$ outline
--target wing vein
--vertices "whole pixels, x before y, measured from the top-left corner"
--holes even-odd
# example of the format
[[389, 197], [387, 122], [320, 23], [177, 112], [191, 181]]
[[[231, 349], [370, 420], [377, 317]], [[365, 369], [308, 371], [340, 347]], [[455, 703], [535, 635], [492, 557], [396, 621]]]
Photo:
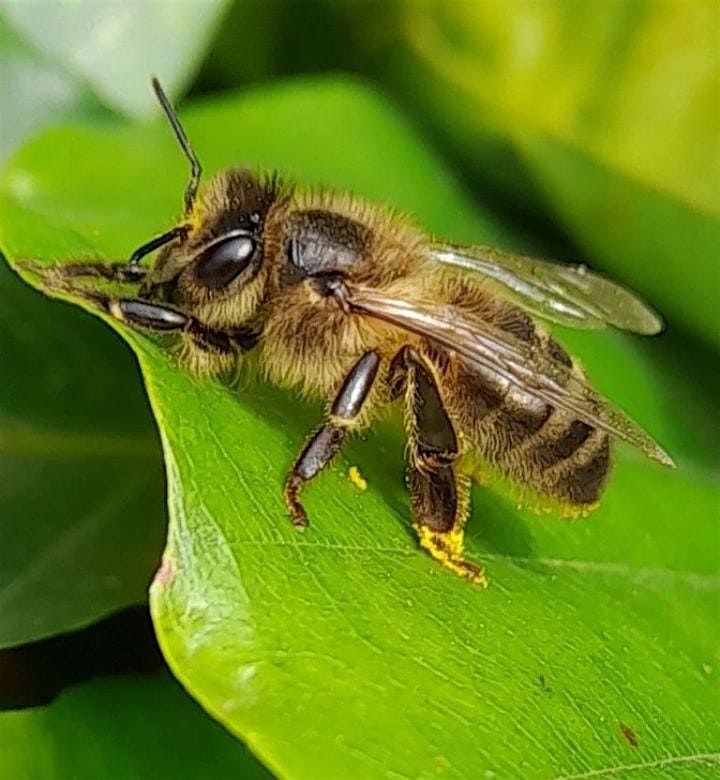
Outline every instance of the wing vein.
[[379, 319], [425, 338], [457, 355], [469, 366], [490, 371], [526, 393], [554, 407], [572, 413], [580, 420], [634, 445], [651, 458], [669, 466], [674, 466], [672, 459], [642, 428], [623, 412], [615, 407], [580, 377], [563, 364], [544, 354], [535, 347], [452, 305], [441, 305], [417, 301], [410, 302], [369, 287], [354, 286], [349, 292], [349, 303], [356, 313]]
[[663, 327], [662, 320], [651, 308], [625, 287], [589, 270], [583, 265], [558, 264], [484, 246], [456, 246], [448, 244], [435, 244], [430, 247], [430, 256], [442, 265], [475, 273], [497, 283], [519, 304], [535, 314], [565, 326], [584, 329], [601, 329], [608, 325], [646, 335], [658, 333]]

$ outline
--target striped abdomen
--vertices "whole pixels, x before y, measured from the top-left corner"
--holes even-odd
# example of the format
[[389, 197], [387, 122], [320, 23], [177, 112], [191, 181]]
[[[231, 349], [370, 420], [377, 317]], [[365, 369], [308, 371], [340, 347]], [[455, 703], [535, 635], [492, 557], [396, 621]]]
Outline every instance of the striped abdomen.
[[[557, 410], [512, 386], [494, 373], [473, 370], [453, 359], [441, 369], [445, 376], [446, 402], [461, 431], [481, 457], [519, 485], [575, 505], [588, 505], [597, 501], [604, 487], [610, 468], [609, 436], [576, 418], [570, 413]], [[472, 310], [492, 323], [567, 367], [569, 373], [581, 373], [565, 350], [521, 310], [502, 299], [485, 295], [477, 290], [458, 284], [452, 303]]]

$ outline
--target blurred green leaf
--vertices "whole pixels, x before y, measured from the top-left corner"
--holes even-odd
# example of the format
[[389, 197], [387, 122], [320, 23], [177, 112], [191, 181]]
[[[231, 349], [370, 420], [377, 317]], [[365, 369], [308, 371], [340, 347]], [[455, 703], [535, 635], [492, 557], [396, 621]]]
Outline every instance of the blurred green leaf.
[[[656, 371], [634, 341], [617, 334], [575, 334], [572, 341], [605, 390], [654, 432], [682, 464], [670, 473], [620, 447], [616, 472], [601, 509], [587, 522], [570, 525], [520, 512], [501, 494], [477, 490], [468, 554], [488, 564], [494, 585], [485, 593], [441, 569], [418, 551], [408, 524], [399, 427], [391, 422], [351, 444], [343, 458], [306, 492], [313, 527], [300, 538], [289, 525], [281, 495], [282, 478], [322, 410], [259, 383], [237, 391], [187, 375], [166, 350], [147, 337], [120, 329], [138, 354], [165, 448], [171, 523], [165, 560], [152, 588], [151, 605], [160, 642], [175, 673], [210, 713], [243, 738], [271, 769], [286, 777], [389, 776], [542, 777], [612, 772], [639, 765], [650, 776], [709, 776], [718, 765], [717, 611], [718, 607], [717, 488], [677, 415], [666, 386], [710, 415], [691, 378]], [[415, 213], [426, 227], [457, 239], [505, 242], [502, 230], [475, 212], [437, 161], [394, 112], [373, 94], [347, 81], [324, 81], [280, 86], [226, 101], [206, 102], [182, 115], [207, 171], [240, 160], [291, 170], [306, 182], [343, 186]], [[12, 259], [28, 255], [49, 263], [88, 251], [115, 258], [172, 222], [184, 181], [184, 166], [166, 128], [118, 128], [114, 133], [68, 128], [49, 133], [23, 149], [3, 175], [1, 238]], [[346, 478], [348, 464], [358, 465], [370, 486], [360, 494]], [[626, 726], [638, 736], [635, 747], [622, 734]]]
[[668, 318], [718, 344], [720, 339], [718, 265], [720, 247], [720, 112], [718, 108], [720, 57], [717, 4], [707, 0], [618, 3], [520, 0], [516, 2], [449, 3], [438, 0], [420, 4], [404, 0], [396, 4], [395, 36], [366, 33], [366, 44], [377, 48], [378, 67], [385, 67], [385, 55], [390, 51], [395, 82], [403, 87], [403, 97], [419, 106], [437, 128], [473, 166], [477, 177], [500, 188], [521, 210], [534, 211], [544, 202], [592, 259], [651, 298]]
[[0, 3], [0, 105], [2, 109], [2, 131], [0, 135], [0, 160], [4, 160], [29, 134], [38, 132], [49, 124], [74, 115], [87, 99], [86, 90], [74, 77], [58, 70], [56, 66], [44, 59], [16, 33], [10, 27], [3, 17], [3, 7]]
[[[0, 647], [24, 643], [83, 626], [115, 610], [142, 601], [162, 547], [165, 514], [163, 492], [162, 457], [156, 432], [131, 354], [121, 341], [83, 312], [58, 302], [49, 302], [23, 283], [0, 261], [0, 362], [3, 366], [0, 405]], [[13, 210], [3, 209], [3, 219], [12, 218]]]
[[89, 84], [104, 103], [122, 113], [137, 116], [148, 115], [156, 105], [147, 83], [151, 74], [159, 76], [169, 94], [179, 93], [198, 66], [218, 25], [228, 0], [194, 0], [190, 3], [167, 0], [128, 3], [121, 0], [75, 0], [68, 2], [53, 0], [0, 0], [0, 10], [9, 24], [46, 59], [55, 63], [53, 73], [55, 80], [77, 79], [78, 85], [68, 85], [77, 90], [82, 83]]
[[157, 780], [162, 777], [177, 780], [207, 778], [218, 780], [270, 780], [271, 776], [247, 751], [207, 717], [168, 674], [94, 681], [65, 692], [49, 706], [20, 711], [0, 713], [0, 753], [2, 760], [1, 777], [14, 780], [86, 780], [93, 777], [111, 780]]

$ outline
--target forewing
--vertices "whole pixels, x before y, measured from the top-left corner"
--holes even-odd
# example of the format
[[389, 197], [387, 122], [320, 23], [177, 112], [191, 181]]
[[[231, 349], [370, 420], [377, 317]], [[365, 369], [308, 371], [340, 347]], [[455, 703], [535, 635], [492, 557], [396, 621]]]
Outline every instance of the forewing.
[[410, 302], [367, 287], [349, 288], [349, 305], [354, 312], [383, 320], [405, 330], [418, 334], [455, 353], [469, 366], [476, 366], [493, 372], [523, 391], [557, 408], [572, 413], [580, 420], [634, 445], [651, 458], [669, 466], [675, 465], [666, 452], [634, 421], [604, 398], [580, 377], [569, 371], [568, 367], [526, 343], [484, 321], [450, 305]]
[[482, 274], [505, 287], [519, 304], [533, 313], [562, 325], [582, 329], [601, 329], [608, 325], [645, 335], [657, 334], [663, 327], [662, 321], [656, 313], [631, 292], [622, 286], [588, 270], [585, 266], [553, 263], [484, 246], [455, 246], [447, 244], [436, 244], [431, 247], [431, 255], [441, 263]]

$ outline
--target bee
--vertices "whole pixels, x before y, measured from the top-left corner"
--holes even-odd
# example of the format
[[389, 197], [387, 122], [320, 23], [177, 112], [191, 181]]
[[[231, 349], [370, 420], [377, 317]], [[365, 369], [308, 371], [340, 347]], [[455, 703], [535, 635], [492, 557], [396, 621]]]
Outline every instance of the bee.
[[[303, 194], [274, 175], [264, 176], [242, 168], [225, 169], [200, 188], [201, 167], [173, 108], [156, 78], [152, 86], [191, 169], [180, 222], [138, 248], [126, 263], [76, 263], [44, 271], [53, 284], [80, 294], [126, 325], [147, 331], [177, 334], [184, 364], [200, 375], [218, 375], [231, 369], [251, 350], [256, 351], [261, 372], [271, 383], [328, 399], [327, 413], [299, 453], [285, 482], [284, 495], [293, 524], [300, 530], [309, 524], [300, 491], [330, 463], [350, 434], [370, 425], [383, 407], [395, 403], [403, 407], [407, 436], [406, 477], [414, 526], [421, 546], [449, 569], [485, 586], [484, 570], [464, 558], [463, 532], [469, 509], [470, 477], [462, 465], [468, 453], [515, 485], [553, 502], [565, 514], [581, 514], [597, 505], [611, 469], [611, 440], [622, 439], [666, 466], [674, 462], [644, 430], [592, 388], [579, 365], [531, 315], [576, 328], [614, 327], [646, 335], [662, 330], [661, 318], [627, 289], [580, 266], [555, 264], [486, 247], [438, 243], [405, 218], [346, 194], [322, 191]], [[79, 280], [91, 276], [131, 285], [132, 295], [114, 296]], [[156, 257], [149, 267], [140, 261], [153, 253]]]

